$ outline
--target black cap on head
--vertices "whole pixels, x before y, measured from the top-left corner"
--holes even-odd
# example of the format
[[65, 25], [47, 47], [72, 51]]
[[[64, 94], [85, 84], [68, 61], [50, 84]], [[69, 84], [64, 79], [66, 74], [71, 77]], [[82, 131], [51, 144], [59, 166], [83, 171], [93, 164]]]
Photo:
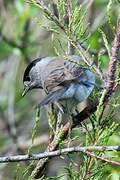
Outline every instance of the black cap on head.
[[27, 66], [27, 68], [25, 70], [23, 77], [24, 88], [22, 93], [22, 97], [23, 95], [24, 97], [31, 88], [33, 84], [31, 84], [32, 82], [31, 83], [30, 73], [31, 69], [35, 66], [37, 62], [38, 62], [43, 58], [39, 58], [34, 60]]
[[27, 67], [25, 70], [23, 78], [23, 82], [28, 81], [30, 81], [29, 73], [33, 66], [35, 66], [37, 62], [38, 62], [43, 58], [40, 58], [33, 60]]

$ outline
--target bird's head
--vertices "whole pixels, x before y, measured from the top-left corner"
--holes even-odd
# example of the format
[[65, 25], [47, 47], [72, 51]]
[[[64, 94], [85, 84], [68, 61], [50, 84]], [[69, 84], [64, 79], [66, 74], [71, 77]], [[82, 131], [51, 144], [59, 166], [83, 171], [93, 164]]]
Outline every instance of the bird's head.
[[41, 81], [38, 71], [37, 63], [41, 60], [39, 59], [35, 59], [37, 60], [32, 61], [27, 67], [25, 70], [23, 77], [23, 81], [24, 87], [22, 94], [22, 96], [25, 96], [29, 90], [35, 89], [37, 88], [41, 88]]

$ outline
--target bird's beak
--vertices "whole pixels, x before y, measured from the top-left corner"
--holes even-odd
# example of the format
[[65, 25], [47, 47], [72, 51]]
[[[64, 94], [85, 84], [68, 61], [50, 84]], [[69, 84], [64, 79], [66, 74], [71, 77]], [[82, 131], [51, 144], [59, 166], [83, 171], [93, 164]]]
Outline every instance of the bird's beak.
[[22, 97], [24, 97], [26, 95], [30, 88], [29, 86], [25, 86], [22, 93]]

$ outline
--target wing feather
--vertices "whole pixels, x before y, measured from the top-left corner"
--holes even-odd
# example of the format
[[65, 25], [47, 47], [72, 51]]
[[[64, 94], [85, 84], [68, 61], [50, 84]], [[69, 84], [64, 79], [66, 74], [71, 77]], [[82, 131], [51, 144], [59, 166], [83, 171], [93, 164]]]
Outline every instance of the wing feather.
[[54, 102], [58, 100], [59, 100], [59, 99], [66, 90], [68, 88], [66, 87], [63, 88], [62, 86], [62, 88], [52, 92], [45, 96], [45, 97], [40, 103], [38, 106], [43, 106]]
[[55, 89], [59, 87], [57, 86], [64, 86], [64, 84], [68, 84], [72, 82], [70, 81], [76, 80], [82, 73], [82, 68], [77, 64], [73, 62], [70, 62], [66, 60], [62, 57], [57, 57], [59, 58], [55, 59], [49, 63], [47, 67], [45, 69], [43, 73], [42, 71], [42, 78], [44, 83], [43, 86], [44, 90], [48, 93], [55, 91], [57, 90]]

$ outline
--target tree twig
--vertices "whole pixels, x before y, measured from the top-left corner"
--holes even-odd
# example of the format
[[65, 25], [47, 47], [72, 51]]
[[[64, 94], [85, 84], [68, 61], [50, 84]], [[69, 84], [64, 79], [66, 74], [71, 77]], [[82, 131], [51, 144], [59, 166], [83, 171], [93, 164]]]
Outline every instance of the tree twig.
[[60, 23], [59, 19], [54, 15], [55, 14], [51, 12], [48, 8], [48, 6], [47, 8], [45, 4], [44, 4], [43, 0], [36, 0], [36, 3], [38, 6], [39, 7], [43, 10], [45, 14], [46, 14], [50, 17], [52, 21], [56, 23], [58, 26], [59, 27], [65, 32], [66, 32], [65, 27], [64, 29], [64, 24]]
[[116, 34], [114, 40], [113, 46], [112, 49], [112, 53], [108, 68], [108, 72], [105, 84], [105, 87], [100, 100], [97, 110], [96, 114], [97, 118], [98, 123], [99, 122], [103, 114], [105, 108], [112, 95], [113, 91], [114, 92], [116, 85], [115, 81], [116, 79], [116, 73], [117, 63], [119, 59], [118, 56], [119, 56], [120, 46], [120, 19], [118, 19], [118, 22]]
[[[102, 156], [103, 157], [99, 156], [95, 155], [95, 154], [90, 152], [86, 152], [87, 155], [92, 157], [92, 158], [100, 160], [109, 164], [113, 166], [120, 166], [120, 162], [113, 161]], [[107, 150], [106, 149], [106, 151], [107, 151]]]
[[[39, 154], [23, 155], [10, 156], [0, 157], [0, 163], [16, 162], [25, 161], [37, 160], [49, 157], [54, 157], [69, 153], [74, 152], [81, 152], [87, 154], [89, 156], [93, 156], [93, 157], [112, 164], [111, 162], [113, 162], [113, 161], [107, 159], [102, 157], [97, 156], [89, 151], [97, 151], [101, 152], [108, 151], [120, 151], [120, 146], [94, 146], [82, 147], [79, 146], [75, 147], [71, 147], [58, 150], [50, 152], [38, 153]], [[120, 162], [114, 162], [115, 164], [116, 165], [120, 166]]]

